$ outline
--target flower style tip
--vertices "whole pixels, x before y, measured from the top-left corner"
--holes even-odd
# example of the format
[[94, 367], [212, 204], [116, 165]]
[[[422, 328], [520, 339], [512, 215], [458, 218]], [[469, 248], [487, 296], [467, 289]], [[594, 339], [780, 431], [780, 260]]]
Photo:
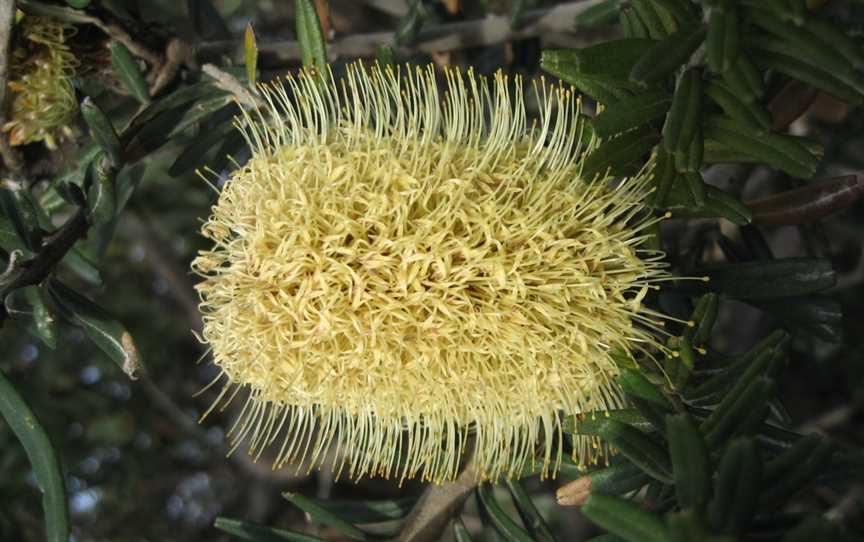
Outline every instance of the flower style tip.
[[[612, 379], [620, 372], [612, 351], [653, 353], [662, 348], [655, 336], [662, 316], [642, 306], [641, 300], [654, 283], [668, 279], [660, 253], [645, 248], [646, 227], [658, 221], [643, 210], [650, 190], [646, 173], [611, 184], [609, 177], [581, 178], [582, 157], [597, 143], [584, 137], [579, 102], [570, 89], [534, 84], [541, 103], [538, 121], [529, 123], [522, 81], [497, 74], [490, 79], [448, 69], [440, 82], [432, 67], [403, 70], [353, 64], [340, 80], [330, 74], [301, 73], [260, 89], [265, 108], [244, 112], [238, 124], [253, 154], [250, 160], [231, 175], [202, 231], [215, 247], [201, 253], [192, 266], [204, 279], [198, 286], [204, 320], [203, 340], [208, 343], [224, 386], [214, 406], [227, 404], [243, 389], [249, 394], [231, 434], [235, 447], [245, 441], [256, 458], [268, 447], [275, 451], [274, 468], [288, 463], [322, 465], [328, 448], [335, 447], [334, 469], [353, 478], [376, 475], [443, 481], [456, 477], [464, 455], [472, 453], [480, 477], [492, 480], [533, 469], [538, 456], [545, 476], [557, 473], [563, 452], [563, 416], [618, 407], [623, 401]], [[594, 462], [606, 452], [595, 442], [577, 436], [572, 455], [581, 464]]]

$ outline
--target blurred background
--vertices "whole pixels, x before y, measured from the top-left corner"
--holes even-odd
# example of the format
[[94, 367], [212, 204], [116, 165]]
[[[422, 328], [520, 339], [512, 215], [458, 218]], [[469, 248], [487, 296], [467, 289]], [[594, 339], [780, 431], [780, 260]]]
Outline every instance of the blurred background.
[[[272, 471], [266, 457], [256, 464], [241, 449], [227, 458], [226, 435], [236, 411], [215, 412], [199, 425], [199, 419], [215, 397], [214, 389], [197, 394], [216, 374], [193, 332], [201, 326], [189, 263], [205, 245], [197, 233], [216, 195], [193, 171], [168, 172], [183, 149], [224, 119], [192, 126], [127, 172], [138, 186], [96, 273], [82, 273], [69, 279], [115, 315], [133, 333], [147, 370], [131, 381], [76, 328], [62, 325], [56, 351], [45, 347], [12, 321], [0, 328], [0, 367], [28, 400], [58, 448], [65, 471], [75, 541], [194, 541], [230, 539], [211, 525], [218, 514], [339, 538], [325, 527], [313, 526], [280, 496], [285, 490], [328, 499], [414, 499], [423, 487], [414, 481], [401, 486], [384, 480], [334, 480], [329, 472]], [[777, 256], [818, 255], [830, 258], [841, 280], [830, 296], [843, 307], [844, 318], [829, 329], [798, 333], [784, 383], [789, 414], [797, 426], [823, 431], [843, 441], [862, 444], [864, 301], [861, 258], [864, 233], [864, 209], [860, 204], [815, 226], [761, 229]], [[423, 28], [398, 52], [400, 60], [475, 67], [480, 72], [504, 71], [539, 77], [539, 55], [542, 48], [576, 46], [614, 35], [614, 27], [601, 25], [581, 30], [566, 7], [580, 2], [519, 2], [532, 17], [555, 14], [539, 26], [526, 19], [525, 32], [510, 30], [511, 1], [442, 0], [424, 3]], [[147, 32], [180, 35], [194, 48], [198, 61], [242, 66], [243, 29], [251, 22], [260, 46], [261, 81], [297, 67], [293, 2], [237, 0], [112, 0]], [[407, 0], [329, 0], [330, 25], [324, 32], [337, 44], [339, 62], [373, 54], [376, 45], [403, 33], [418, 32]], [[41, 499], [25, 454], [10, 430], [0, 420], [0, 540], [41, 541], [43, 534]], [[823, 176], [859, 173], [864, 165], [864, 114], [823, 95], [794, 126], [794, 132], [812, 134], [826, 147]], [[724, 303], [714, 348], [730, 353], [741, 352], [775, 326], [783, 310], [760, 311], [742, 304]], [[743, 201], [794, 186], [763, 168], [716, 167], [705, 178], [726, 188], [745, 187]], [[563, 540], [580, 540], [594, 532], [574, 508], [556, 507], [553, 493], [559, 482], [531, 479], [529, 488], [545, 490], [534, 501]], [[666, 224], [671, 252], [699, 243], [707, 253], [723, 253], [724, 223], [708, 220]], [[864, 21], [864, 4], [850, 1], [841, 8], [850, 21]], [[105, 54], [98, 31], [86, 31], [77, 38], [91, 43], [94, 57]], [[206, 161], [219, 171], [219, 154], [244, 152], [235, 137], [233, 145], [217, 149]], [[58, 152], [74, 158], [82, 149], [66, 144]], [[476, 504], [468, 500], [467, 527], [475, 531], [480, 523], [469, 523]]]

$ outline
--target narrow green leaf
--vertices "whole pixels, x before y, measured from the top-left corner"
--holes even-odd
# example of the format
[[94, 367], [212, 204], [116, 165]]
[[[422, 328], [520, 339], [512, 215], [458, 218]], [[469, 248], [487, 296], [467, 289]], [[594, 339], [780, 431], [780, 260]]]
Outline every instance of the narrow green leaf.
[[631, 0], [631, 4], [636, 14], [648, 30], [649, 38], [660, 40], [666, 37], [675, 30], [674, 19], [670, 23], [668, 13], [666, 18], [662, 17], [650, 0]]
[[455, 542], [473, 542], [473, 539], [462, 521], [460, 517], [456, 517], [453, 522], [453, 530], [454, 538]]
[[630, 542], [668, 542], [669, 538], [667, 529], [659, 517], [630, 501], [617, 497], [598, 494], [592, 494], [581, 509], [582, 513], [590, 520], [607, 531]]
[[[699, 207], [695, 207], [690, 186], [685, 187], [677, 186], [685, 183], [681, 180], [672, 189], [667, 197], [666, 206], [673, 211], [673, 215], [677, 217], [705, 218], [710, 217], [724, 218], [735, 224], [742, 225], [750, 223], [752, 219], [751, 213], [745, 205], [732, 196], [717, 188], [706, 184], [703, 187], [705, 191], [705, 203]], [[678, 179], [683, 179], [680, 175]]]
[[511, 494], [515, 505], [524, 525], [535, 541], [548, 542], [554, 542], [555, 538], [550, 529], [534, 504], [530, 496], [518, 480], [512, 480], [508, 479], [506, 483]]
[[742, 100], [723, 83], [716, 81], [706, 87], [705, 94], [721, 107], [727, 116], [742, 124], [751, 126], [752, 130], [758, 133], [766, 132], [772, 128], [773, 122], [770, 114], [759, 104], [755, 102], [748, 103]]
[[54, 301], [69, 319], [80, 325], [91, 340], [120, 367], [125, 374], [134, 380], [136, 371], [141, 367], [140, 355], [130, 333], [120, 323], [115, 320], [103, 309], [85, 297], [55, 279], [49, 283], [49, 291]]
[[830, 297], [825, 295], [813, 295], [773, 301], [749, 301], [750, 304], [768, 312], [792, 332], [814, 337], [830, 342], [841, 342], [843, 335], [843, 313], [841, 304]]
[[685, 508], [700, 506], [706, 502], [711, 485], [710, 463], [707, 446], [701, 433], [687, 414], [677, 414], [666, 417], [666, 433], [669, 445], [676, 491], [679, 506]]
[[178, 176], [184, 174], [197, 167], [201, 167], [204, 162], [204, 157], [214, 150], [230, 134], [235, 130], [234, 126], [229, 122], [224, 122], [198, 137], [181, 152], [170, 167], [168, 171], [171, 176]]
[[319, 502], [320, 505], [335, 515], [353, 524], [371, 523], [397, 520], [405, 517], [412, 509], [418, 500], [415, 496], [406, 498], [375, 501], [353, 500]]
[[115, 219], [117, 206], [116, 201], [115, 179], [117, 170], [111, 163], [112, 161], [106, 156], [92, 164], [93, 172], [87, 199], [89, 214], [91, 223], [99, 225], [108, 223]]
[[600, 427], [599, 433], [601, 438], [615, 447], [628, 459], [651, 477], [664, 483], [672, 483], [672, 476], [668, 454], [655, 440], [637, 429], [614, 420], [606, 420]]
[[43, 504], [47, 541], [52, 542], [67, 542], [69, 537], [69, 520], [64, 481], [60, 469], [60, 465], [53, 446], [46, 432], [30, 408], [5, 375], [0, 370], [0, 413], [21, 443], [29, 459], [39, 487], [43, 494]]
[[705, 36], [705, 29], [700, 23], [682, 29], [659, 42], [644, 53], [633, 67], [629, 75], [630, 80], [639, 84], [645, 85], [658, 82], [670, 75], [673, 71], [686, 62], [703, 41]]
[[217, 517], [214, 523], [214, 527], [220, 530], [248, 541], [257, 542], [328, 542], [320, 538], [295, 531], [280, 529], [225, 517]]
[[395, 40], [398, 45], [409, 45], [415, 41], [423, 25], [428, 14], [426, 9], [423, 4], [422, 0], [413, 0], [406, 15], [402, 17], [398, 23], [395, 33]]
[[532, 542], [533, 540], [530, 534], [521, 528], [507, 515], [494, 498], [492, 485], [487, 482], [483, 482], [477, 487], [476, 492], [479, 506], [483, 508], [488, 516], [490, 522], [500, 536], [507, 542]]
[[666, 151], [678, 154], [687, 152], [691, 142], [701, 122], [701, 116], [703, 95], [701, 70], [691, 68], [682, 73], [678, 81], [670, 109], [663, 127], [663, 140]]
[[674, 408], [667, 398], [637, 369], [624, 368], [615, 380], [624, 392], [633, 397], [642, 399], [654, 405], [667, 412], [673, 412]]
[[511, 29], [516, 30], [520, 29], [524, 23], [524, 18], [529, 9], [533, 8], [536, 4], [538, 0], [513, 0], [511, 4]]
[[746, 103], [751, 103], [763, 97], [765, 92], [765, 87], [762, 74], [748, 57], [749, 52], [746, 54], [739, 54], [730, 68], [722, 72], [722, 76], [724, 81], [739, 98]]
[[111, 160], [114, 166], [118, 166], [122, 164], [122, 147], [118, 136], [109, 118], [105, 114], [89, 97], [85, 97], [80, 107], [82, 115], [90, 130], [91, 135], [99, 146]]
[[396, 64], [393, 48], [385, 44], [381, 44], [376, 47], [375, 58], [379, 65], [383, 68], [389, 67], [394, 69]]
[[754, 412], [765, 412], [766, 403], [769, 398], [774, 386], [773, 380], [768, 378], [760, 377], [747, 382], [744, 378], [741, 383], [746, 385], [739, 392], [735, 389], [721, 401], [709, 417], [702, 423], [700, 430], [705, 434], [706, 441], [710, 447], [715, 447], [737, 433], [741, 432], [742, 421]]
[[824, 91], [852, 105], [861, 105], [864, 101], [860, 88], [853, 87], [836, 77], [830, 72], [812, 63], [808, 63], [797, 57], [765, 50], [754, 51], [753, 57], [763, 68], [772, 69], [809, 85]]
[[752, 519], [756, 509], [759, 494], [762, 465], [755, 443], [752, 439], [741, 438], [733, 440], [722, 455], [718, 469], [713, 497], [708, 507], [708, 516], [711, 524], [715, 530], [732, 533], [737, 535], [743, 532]]
[[[803, 461], [792, 464], [789, 469], [783, 472], [782, 476], [773, 476], [773, 483], [763, 482], [763, 490], [760, 496], [760, 501], [771, 504], [779, 504], [801, 489], [822, 471], [834, 445], [830, 439], [822, 438]], [[776, 471], [777, 466], [769, 463], [767, 470]]]
[[244, 35], [244, 59], [248, 82], [250, 87], [255, 88], [257, 81], [257, 70], [258, 48], [253, 28], [250, 21], [246, 27]]
[[641, 428], [649, 429], [650, 425], [641, 413], [633, 409], [620, 409], [609, 411], [596, 411], [584, 413], [575, 416], [566, 416], [563, 421], [563, 425], [566, 431], [581, 435], [598, 436], [603, 425], [607, 420], [611, 420]]
[[699, 298], [690, 319], [693, 324], [688, 326], [684, 333], [685, 336], [691, 339], [693, 345], [702, 345], [708, 340], [719, 310], [719, 295], [712, 293], [708, 293]]
[[641, 168], [645, 157], [657, 142], [660, 136], [655, 130], [646, 127], [642, 129], [629, 131], [604, 141], [584, 159], [582, 170], [582, 178], [588, 181], [604, 179], [606, 175], [617, 176], [624, 176], [636, 174]]
[[732, 2], [726, 2], [717, 7], [711, 7], [708, 32], [706, 42], [707, 62], [711, 70], [717, 73], [721, 73], [729, 69], [739, 54], [741, 37], [737, 10]]
[[652, 480], [635, 464], [628, 462], [623, 462], [619, 464], [593, 471], [587, 474], [591, 479], [590, 490], [593, 492], [616, 495], [623, 495], [636, 490], [644, 486]]
[[591, 121], [595, 134], [600, 137], [608, 137], [638, 127], [662, 117], [668, 109], [672, 101], [667, 93], [659, 91], [649, 91], [626, 98], [606, 108]]
[[115, 40], [110, 44], [111, 58], [113, 68], [118, 77], [133, 97], [143, 104], [147, 104], [150, 100], [147, 84], [141, 72], [137, 63], [125, 45], [120, 42]]
[[327, 64], [326, 47], [318, 14], [311, 0], [295, 0], [296, 32], [303, 65], [308, 68], [313, 67], [323, 71]]
[[620, 0], [606, 0], [589, 7], [580, 13], [575, 17], [574, 26], [575, 30], [585, 30], [592, 29], [613, 24], [617, 19]]
[[769, 299], [790, 297], [814, 293], [833, 287], [836, 281], [836, 276], [829, 260], [814, 258], [788, 258], [783, 260], [737, 263], [718, 267], [706, 268], [700, 271], [711, 278], [707, 284], [710, 289], [735, 299]]
[[25, 296], [33, 311], [33, 316], [34, 328], [38, 336], [46, 346], [52, 349], [56, 348], [56, 318], [47, 302], [47, 297], [45, 289], [41, 286], [31, 286], [24, 288]]
[[578, 89], [605, 104], [610, 104], [625, 98], [639, 91], [640, 87], [628, 80], [628, 73], [647, 47], [654, 43], [652, 40], [627, 38], [605, 42], [579, 49], [563, 50], [545, 50], [541, 55], [541, 69], [573, 85]]
[[285, 492], [281, 495], [287, 500], [308, 514], [313, 520], [330, 526], [349, 538], [353, 540], [358, 540], [362, 541], [367, 539], [366, 534], [362, 531], [341, 518], [314, 501], [298, 493]]
[[37, 214], [30, 201], [21, 195], [19, 189], [8, 188], [0, 185], [0, 210], [6, 218], [23, 246], [32, 251], [37, 250], [41, 243], [41, 232], [39, 228]]

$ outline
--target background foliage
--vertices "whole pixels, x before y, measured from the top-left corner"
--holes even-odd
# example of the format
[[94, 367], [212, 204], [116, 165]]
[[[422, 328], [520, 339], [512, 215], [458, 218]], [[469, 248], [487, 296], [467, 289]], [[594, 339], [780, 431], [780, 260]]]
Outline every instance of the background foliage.
[[[402, 540], [663, 540], [857, 540], [862, 538], [862, 273], [860, 156], [864, 5], [858, 1], [766, 0], [405, 1], [401, 0], [254, 2], [240, 0], [19, 2], [19, 10], [69, 24], [67, 43], [79, 62], [74, 85], [80, 108], [52, 151], [40, 142], [14, 147], [0, 136], [4, 173], [0, 197], [0, 288], [4, 302], [0, 349], [0, 540], [179, 540], [357, 540], [398, 537]], [[266, 80], [304, 64], [342, 63], [359, 57], [464, 66], [561, 79], [584, 93], [593, 131], [604, 141], [585, 168], [625, 175], [651, 163], [655, 169], [654, 211], [674, 215], [657, 234], [676, 272], [712, 280], [667, 288], [651, 302], [686, 322], [673, 332], [666, 375], [633, 359], [620, 379], [632, 408], [568, 420], [571, 431], [604, 439], [622, 452], [589, 475], [566, 463], [557, 481], [530, 476], [498, 486], [475, 486], [469, 473], [447, 486], [397, 485], [382, 480], [334, 481], [328, 472], [271, 471], [265, 461], [255, 464], [241, 452], [224, 459], [230, 410], [196, 424], [214, 394], [194, 395], [215, 376], [192, 332], [201, 328], [188, 263], [202, 244], [196, 232], [216, 195], [194, 172], [205, 164], [221, 176], [248, 156], [230, 122], [237, 105], [255, 105], [248, 82]], [[9, 0], [0, 9], [0, 30], [13, 41], [1, 57], [11, 58], [21, 30]], [[9, 78], [8, 64], [1, 64], [3, 90]]]

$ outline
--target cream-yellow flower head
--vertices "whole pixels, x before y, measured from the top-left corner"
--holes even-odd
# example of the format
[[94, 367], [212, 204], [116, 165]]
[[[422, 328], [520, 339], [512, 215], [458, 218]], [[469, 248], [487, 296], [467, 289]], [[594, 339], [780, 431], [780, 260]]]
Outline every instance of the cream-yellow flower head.
[[66, 43], [68, 38], [74, 34], [76, 27], [51, 18], [26, 15], [16, 27], [16, 45], [11, 59], [9, 88], [12, 92], [10, 110], [8, 116], [11, 120], [3, 126], [3, 130], [9, 132], [10, 145], [23, 145], [43, 140], [50, 149], [56, 147], [58, 137], [71, 135], [71, 124], [78, 110], [78, 104], [72, 80], [79, 62]]
[[[535, 85], [541, 108], [538, 120], [529, 123], [521, 81], [497, 74], [491, 80], [449, 69], [439, 78], [432, 68], [394, 70], [354, 64], [342, 78], [304, 73], [261, 89], [265, 107], [245, 114], [239, 123], [253, 156], [230, 176], [202, 233], [216, 245], [196, 258], [206, 340], [225, 383], [218, 405], [246, 390], [249, 396], [231, 433], [235, 443], [248, 442], [252, 455], [272, 447], [276, 467], [288, 463], [321, 465], [329, 448], [335, 452], [334, 469], [353, 478], [372, 474], [439, 481], [455, 478], [464, 455], [472, 454], [480, 477], [494, 479], [517, 474], [539, 458], [547, 475], [557, 471], [562, 451], [562, 416], [617, 407], [623, 402], [612, 380], [620, 372], [612, 353], [656, 352], [659, 346], [652, 330], [660, 316], [640, 304], [649, 286], [668, 278], [659, 253], [645, 248], [647, 226], [657, 221], [643, 211], [649, 188], [646, 174], [611, 184], [609, 178], [582, 178], [582, 156], [596, 144], [584, 136], [578, 100], [568, 89]], [[590, 441], [576, 439], [574, 457], [581, 463], [593, 461], [601, 451]]]

